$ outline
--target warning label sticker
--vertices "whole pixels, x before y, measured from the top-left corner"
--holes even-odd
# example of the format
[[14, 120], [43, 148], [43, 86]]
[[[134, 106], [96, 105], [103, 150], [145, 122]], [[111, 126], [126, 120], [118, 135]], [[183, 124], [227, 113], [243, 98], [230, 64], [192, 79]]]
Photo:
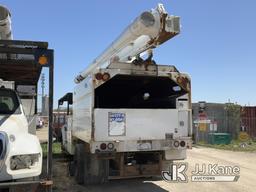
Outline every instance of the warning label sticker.
[[108, 117], [109, 121], [108, 126], [109, 124], [108, 128], [108, 132], [109, 136], [124, 136], [125, 134], [126, 118], [126, 117], [125, 113], [116, 112], [118, 113], [109, 112]]

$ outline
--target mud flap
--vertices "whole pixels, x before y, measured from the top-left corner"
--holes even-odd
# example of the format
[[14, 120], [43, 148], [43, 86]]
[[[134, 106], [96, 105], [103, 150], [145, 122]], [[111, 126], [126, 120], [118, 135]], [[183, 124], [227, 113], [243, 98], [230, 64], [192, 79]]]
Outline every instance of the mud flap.
[[74, 173], [76, 181], [79, 184], [83, 184], [84, 182], [84, 172], [85, 162], [86, 164], [85, 159], [85, 149], [84, 144], [76, 144], [75, 150], [74, 163], [75, 169]]
[[107, 159], [103, 159], [99, 158], [96, 154], [91, 154], [87, 153], [86, 156], [87, 163], [85, 167], [85, 171], [84, 184], [96, 184], [105, 183], [108, 181], [108, 177], [109, 173], [108, 174], [109, 167], [109, 163]]

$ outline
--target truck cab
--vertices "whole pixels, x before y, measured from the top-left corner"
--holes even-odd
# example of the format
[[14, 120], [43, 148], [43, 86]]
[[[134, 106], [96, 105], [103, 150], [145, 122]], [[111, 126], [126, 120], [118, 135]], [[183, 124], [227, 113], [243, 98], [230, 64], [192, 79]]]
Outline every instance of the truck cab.
[[10, 180], [37, 176], [41, 173], [42, 163], [42, 152], [40, 144], [36, 136], [28, 133], [28, 122], [23, 110], [22, 104], [16, 91], [10, 88], [6, 88], [2, 85], [0, 88], [0, 156], [1, 160], [0, 166], [1, 172], [0, 177], [0, 181]]
[[[13, 38], [11, 27], [11, 14], [8, 8], [0, 4], [0, 182], [5, 181], [0, 185], [9, 187], [9, 181], [28, 178], [40, 176], [42, 168], [42, 151], [39, 140], [36, 136], [36, 128], [38, 112], [38, 82], [43, 68], [48, 68], [49, 74], [49, 102], [48, 113], [49, 124], [47, 166], [47, 180], [51, 180], [52, 176], [52, 119], [53, 97], [53, 80], [54, 74], [53, 69], [54, 61], [53, 57], [54, 53], [53, 49], [48, 49], [48, 42], [37, 41], [15, 40]], [[21, 182], [14, 182], [17, 187]], [[34, 183], [36, 178], [32, 178]]]
[[[10, 181], [12, 182], [18, 179], [30, 179], [34, 176], [33, 181], [40, 179], [36, 178], [41, 174], [42, 168], [42, 150], [39, 139], [36, 135], [36, 120], [39, 114], [38, 111], [38, 101], [39, 97], [38, 90], [38, 82], [42, 73], [43, 68], [49, 68], [49, 122], [49, 130], [47, 164], [47, 175], [49, 180], [51, 177], [51, 156], [52, 130], [53, 78], [53, 50], [48, 48], [48, 43], [46, 42], [15, 40], [0, 40], [0, 54], [1, 58], [0, 67], [0, 131], [1, 135], [0, 154], [0, 183], [2, 180], [7, 187]], [[14, 182], [17, 186], [21, 182]]]

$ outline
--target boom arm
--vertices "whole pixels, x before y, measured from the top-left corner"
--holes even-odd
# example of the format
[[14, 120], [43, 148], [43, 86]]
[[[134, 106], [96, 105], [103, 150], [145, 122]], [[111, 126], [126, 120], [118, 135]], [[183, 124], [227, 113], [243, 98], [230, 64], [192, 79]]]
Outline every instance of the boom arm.
[[75, 78], [75, 82], [78, 83], [88, 76], [90, 72], [95, 70], [98, 68], [107, 68], [110, 63], [114, 61], [126, 62], [130, 62], [135, 59], [135, 57], [146, 51], [154, 48], [170, 39], [180, 33], [180, 28], [179, 17], [169, 15], [165, 10], [162, 4], [158, 4], [157, 8], [153, 9], [150, 11], [145, 11], [130, 24], [116, 40], [99, 56], [83, 71]]

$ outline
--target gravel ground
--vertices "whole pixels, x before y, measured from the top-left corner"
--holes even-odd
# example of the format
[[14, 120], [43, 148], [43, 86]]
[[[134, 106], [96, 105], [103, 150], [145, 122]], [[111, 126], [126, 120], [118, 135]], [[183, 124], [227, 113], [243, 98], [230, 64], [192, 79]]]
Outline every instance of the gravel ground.
[[143, 192], [164, 192], [168, 191], [183, 192], [192, 191], [201, 192], [223, 192], [230, 191], [237, 192], [246, 191], [248, 192], [256, 190], [256, 165], [254, 162], [256, 159], [256, 153], [248, 152], [237, 152], [221, 150], [216, 149], [199, 147], [188, 151], [188, 157], [185, 162], [188, 162], [189, 166], [188, 171], [188, 176], [190, 179], [191, 173], [194, 168], [196, 163], [214, 164], [223, 165], [234, 166], [236, 165], [240, 167], [240, 179], [236, 182], [194, 182], [188, 181], [188, 183], [168, 183], [158, 178], [143, 179], [115, 180], [102, 185], [81, 186], [76, 184], [73, 178], [67, 176], [67, 162], [63, 159], [54, 159], [54, 184], [53, 191], [58, 192], [66, 191], [71, 192], [99, 192], [101, 191], [108, 192], [112, 191], [125, 192], [131, 191], [136, 192], [142, 191]]

